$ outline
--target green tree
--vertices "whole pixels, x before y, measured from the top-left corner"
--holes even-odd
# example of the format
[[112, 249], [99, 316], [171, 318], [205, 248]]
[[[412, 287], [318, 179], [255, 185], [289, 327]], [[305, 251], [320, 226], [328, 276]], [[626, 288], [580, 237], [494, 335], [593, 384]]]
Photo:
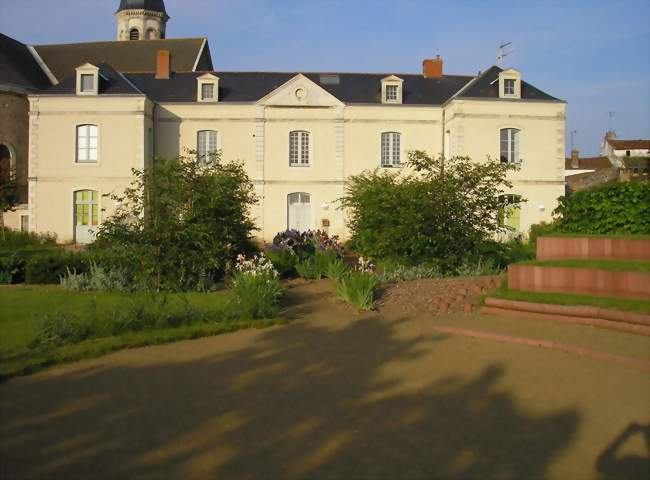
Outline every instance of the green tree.
[[6, 212], [14, 211], [18, 203], [18, 187], [15, 170], [10, 167], [9, 162], [0, 162], [0, 229], [3, 243], [5, 239], [5, 231], [4, 216]]
[[115, 196], [114, 200], [121, 206], [113, 216], [99, 227], [95, 248], [106, 263], [115, 262], [120, 269], [126, 268], [136, 282], [149, 289], [169, 290], [205, 289], [213, 279], [221, 276], [226, 266], [240, 253], [246, 253], [252, 249], [251, 234], [255, 227], [249, 211], [257, 201], [252, 183], [240, 162], [222, 162], [218, 156], [205, 162], [197, 162], [195, 156], [175, 159], [156, 158], [151, 167], [141, 170], [133, 170], [134, 180], [121, 196]]
[[[467, 157], [455, 157], [447, 159], [441, 156], [435, 157], [421, 151], [409, 152], [409, 159], [403, 172], [397, 173], [376, 170], [351, 177], [341, 202], [342, 208], [346, 209], [354, 246], [360, 253], [378, 258], [390, 258], [418, 262], [436, 259], [454, 265], [461, 261], [498, 233], [508, 229], [500, 221], [503, 204], [499, 197], [510, 189], [512, 185], [507, 178], [509, 172], [516, 170], [517, 166], [491, 160], [476, 162]], [[518, 199], [512, 206], [516, 207], [522, 199]]]

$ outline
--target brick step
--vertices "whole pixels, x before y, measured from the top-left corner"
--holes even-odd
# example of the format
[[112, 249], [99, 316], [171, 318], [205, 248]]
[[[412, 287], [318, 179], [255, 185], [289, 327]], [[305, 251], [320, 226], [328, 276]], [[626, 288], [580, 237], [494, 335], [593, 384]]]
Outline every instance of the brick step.
[[490, 298], [486, 298], [485, 305], [480, 312], [485, 315], [505, 316], [544, 320], [584, 325], [646, 336], [650, 336], [650, 315], [619, 311], [586, 306], [573, 306], [546, 304]]

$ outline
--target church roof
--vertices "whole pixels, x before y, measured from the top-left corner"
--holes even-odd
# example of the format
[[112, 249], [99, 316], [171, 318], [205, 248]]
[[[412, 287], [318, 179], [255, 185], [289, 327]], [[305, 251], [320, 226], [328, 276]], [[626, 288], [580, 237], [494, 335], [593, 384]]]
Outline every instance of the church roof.
[[167, 14], [165, 7], [164, 0], [121, 0], [120, 5], [117, 11], [118, 12], [125, 10], [140, 10], [142, 9], [160, 12]]
[[159, 50], [170, 50], [173, 70], [179, 72], [191, 72], [197, 70], [209, 70], [213, 69], [207, 38], [191, 38], [189, 39], [172, 39], [129, 41], [116, 41], [45, 45], [34, 46], [34, 48], [56, 78], [61, 82], [75, 75], [75, 68], [85, 63], [91, 63], [97, 65], [101, 63], [107, 63], [120, 72], [156, 72], [156, 55]]
[[0, 33], [0, 86], [4, 86], [19, 89], [34, 90], [48, 88], [51, 84], [46, 75], [39, 65], [27, 46], [10, 37]]

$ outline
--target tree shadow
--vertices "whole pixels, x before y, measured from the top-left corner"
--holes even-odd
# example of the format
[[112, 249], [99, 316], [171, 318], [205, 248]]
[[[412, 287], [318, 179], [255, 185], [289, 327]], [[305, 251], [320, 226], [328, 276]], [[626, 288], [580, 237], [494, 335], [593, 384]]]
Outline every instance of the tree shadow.
[[212, 478], [226, 479], [349, 478], [543, 478], [551, 462], [570, 442], [579, 424], [579, 414], [572, 408], [546, 415], [529, 415], [518, 406], [514, 394], [497, 385], [506, 370], [495, 363], [474, 376], [437, 377], [426, 363], [445, 336], [406, 338], [395, 334], [394, 324], [376, 315], [331, 327], [303, 322], [269, 330], [244, 332], [166, 347], [123, 352], [101, 366], [72, 368], [63, 373], [13, 380], [0, 387], [0, 478]]
[[606, 478], [623, 478], [627, 479], [642, 478], [650, 478], [650, 455], [643, 456], [632, 454], [621, 456], [619, 452], [627, 442], [639, 434], [645, 442], [646, 452], [650, 452], [650, 425], [643, 425], [633, 422], [615, 438], [612, 442], [599, 456], [596, 464], [599, 471]]

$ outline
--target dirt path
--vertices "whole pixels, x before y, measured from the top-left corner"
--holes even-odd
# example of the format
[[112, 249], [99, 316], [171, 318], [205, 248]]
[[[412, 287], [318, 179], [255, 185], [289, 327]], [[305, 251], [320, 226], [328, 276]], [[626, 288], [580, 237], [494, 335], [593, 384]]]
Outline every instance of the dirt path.
[[334, 299], [327, 282], [291, 285], [291, 325], [247, 331], [164, 346], [125, 351], [10, 381], [0, 387], [0, 478], [49, 478], [308, 479], [525, 478], [587, 479], [610, 475], [619, 478], [642, 478], [648, 471], [648, 446], [650, 439], [650, 377], [647, 373], [588, 357], [439, 333], [434, 328], [442, 324], [523, 335], [530, 324], [537, 335], [645, 358], [650, 357], [650, 342], [644, 337], [581, 329], [575, 326], [537, 324], [459, 314], [443, 315], [393, 308], [360, 316]]

